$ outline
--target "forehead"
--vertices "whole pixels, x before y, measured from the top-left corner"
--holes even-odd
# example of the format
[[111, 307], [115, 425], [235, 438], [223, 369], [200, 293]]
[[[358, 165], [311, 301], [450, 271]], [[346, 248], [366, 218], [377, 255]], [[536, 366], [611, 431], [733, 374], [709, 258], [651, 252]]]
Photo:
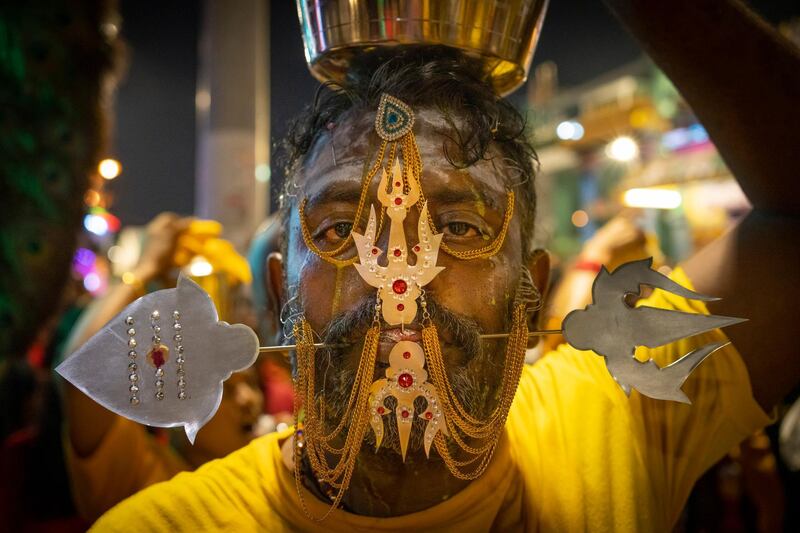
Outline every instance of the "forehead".
[[[332, 134], [321, 135], [296, 176], [296, 184], [306, 198], [325, 201], [329, 196], [345, 198], [352, 195], [352, 190], [360, 189], [362, 178], [368, 166], [373, 164], [381, 141], [374, 130], [374, 111], [345, 118], [331, 129]], [[491, 204], [504, 197], [507, 186], [507, 169], [497, 151], [491, 148], [484, 158], [467, 168], [456, 168], [448, 159], [444, 149], [448, 138], [457, 138], [457, 134], [437, 110], [423, 109], [416, 112], [414, 131], [423, 163], [422, 184], [423, 190], [430, 195], [455, 191], [467, 191]], [[451, 144], [449, 150], [455, 158], [458, 154], [458, 148]]]

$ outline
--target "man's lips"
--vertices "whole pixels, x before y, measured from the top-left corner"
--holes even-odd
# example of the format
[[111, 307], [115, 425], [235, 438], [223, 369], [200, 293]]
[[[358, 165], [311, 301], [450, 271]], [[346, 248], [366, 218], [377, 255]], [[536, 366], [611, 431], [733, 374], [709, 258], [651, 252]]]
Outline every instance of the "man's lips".
[[[402, 326], [393, 326], [381, 330], [379, 340], [379, 346], [376, 360], [382, 368], [389, 365], [389, 354], [394, 346], [399, 342], [406, 341], [422, 343], [422, 325], [416, 322]], [[444, 345], [451, 344], [450, 339], [446, 331], [439, 331], [440, 342]]]
[[380, 338], [381, 343], [388, 342], [386, 343], [396, 344], [397, 342], [404, 341], [421, 342], [422, 338], [421, 332], [417, 326], [406, 326], [401, 328], [397, 327], [389, 329], [385, 329], [381, 331]]
[[389, 365], [389, 355], [392, 349], [398, 342], [405, 341], [417, 342], [418, 343], [422, 341], [421, 329], [416, 325], [410, 325], [402, 327], [394, 327], [382, 330], [380, 336], [380, 342], [377, 355], [377, 362], [385, 365]]

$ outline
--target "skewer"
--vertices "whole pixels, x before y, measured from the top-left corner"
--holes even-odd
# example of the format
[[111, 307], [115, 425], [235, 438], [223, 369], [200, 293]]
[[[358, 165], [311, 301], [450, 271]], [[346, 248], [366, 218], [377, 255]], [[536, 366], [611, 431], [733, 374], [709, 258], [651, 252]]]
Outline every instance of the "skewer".
[[[289, 345], [271, 346], [265, 346], [259, 347], [259, 353], [261, 354], [279, 352], [284, 352], [292, 350], [296, 348], [296, 344], [287, 344]], [[540, 330], [536, 331], [528, 332], [528, 337], [547, 336], [545, 335], [559, 334], [563, 331], [560, 330]], [[508, 337], [510, 333], [495, 333], [493, 334], [486, 334], [478, 336], [482, 339], [496, 339]], [[322, 348], [327, 347], [326, 343], [315, 343], [314, 348]]]
[[[528, 337], [546, 336], [547, 335], [561, 334], [563, 330], [557, 329], [559, 330], [541, 330], [533, 331], [528, 333]], [[485, 334], [478, 336], [482, 339], [495, 339], [508, 337], [510, 333], [496, 333], [494, 334]]]

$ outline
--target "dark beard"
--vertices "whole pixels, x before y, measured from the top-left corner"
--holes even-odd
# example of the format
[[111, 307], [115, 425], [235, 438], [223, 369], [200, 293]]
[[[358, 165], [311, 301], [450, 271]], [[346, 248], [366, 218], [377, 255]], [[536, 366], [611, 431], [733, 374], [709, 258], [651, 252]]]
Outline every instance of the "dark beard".
[[[446, 370], [455, 395], [466, 410], [478, 419], [487, 418], [495, 408], [504, 366], [504, 341], [480, 341], [481, 330], [477, 322], [465, 316], [451, 311], [438, 304], [429, 292], [427, 298], [428, 308], [432, 320], [439, 331], [446, 331], [450, 342], [446, 349], [457, 349], [464, 357], [464, 364], [446, 365]], [[332, 347], [318, 350], [316, 355], [317, 397], [324, 398], [325, 411], [321, 416], [327, 432], [338, 426], [345, 412], [356, 374], [353, 364], [353, 352], [361, 353], [365, 333], [372, 323], [375, 311], [375, 297], [364, 302], [356, 308], [336, 315], [323, 333], [323, 342]], [[394, 417], [384, 417], [384, 436], [379, 453], [393, 461], [401, 454], [399, 435]], [[408, 457], [424, 454], [423, 442], [424, 430], [427, 422], [415, 416], [408, 447]], [[370, 449], [375, 450], [375, 434], [368, 428], [364, 440]], [[414, 403], [416, 413], [422, 412], [426, 401], [419, 396]], [[373, 381], [382, 377], [386, 365], [376, 365]], [[506, 328], [510, 322], [512, 312], [509, 308], [504, 321]], [[391, 409], [395, 407], [395, 399], [390, 397], [385, 403]]]

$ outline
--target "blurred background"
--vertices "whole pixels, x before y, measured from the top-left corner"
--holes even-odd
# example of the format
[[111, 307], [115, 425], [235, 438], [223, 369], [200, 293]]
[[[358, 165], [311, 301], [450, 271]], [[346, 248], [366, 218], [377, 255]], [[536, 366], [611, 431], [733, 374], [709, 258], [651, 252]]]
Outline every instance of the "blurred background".
[[[239, 224], [251, 231], [275, 206], [283, 175], [271, 161], [271, 147], [280, 140], [294, 114], [310, 101], [318, 84], [306, 67], [295, 2], [230, 2], [204, 9], [199, 1], [132, 2], [123, 0], [121, 33], [130, 46], [129, 70], [118, 90], [115, 107], [116, 122], [109, 156], [122, 163], [121, 175], [104, 183], [102, 202], [125, 224], [142, 224], [163, 210], [214, 218], [222, 221], [229, 238], [239, 234]], [[541, 204], [539, 231], [541, 242], [560, 257], [575, 254], [586, 238], [624, 205], [648, 205], [648, 223], [660, 232], [663, 249], [671, 261], [680, 261], [698, 244], [722, 229], [727, 212], [740, 213], [746, 206], [703, 131], [666, 78], [645, 58], [639, 48], [598, 1], [551, 1], [528, 83], [509, 98], [527, 113], [542, 165], [539, 184], [552, 201]], [[796, 37], [800, 7], [795, 0], [757, 0], [749, 3], [763, 16]], [[254, 191], [269, 202], [251, 206]], [[625, 192], [636, 188], [658, 188], [654, 191]], [[710, 205], [700, 197], [714, 199]]]
[[[306, 67], [295, 2], [289, 0], [119, 1], [119, 16], [104, 26], [105, 35], [121, 36], [128, 51], [111, 110], [112, 130], [91, 177], [69, 281], [55, 317], [45, 324], [24, 356], [0, 364], [4, 482], [0, 484], [0, 512], [38, 530], [79, 531], [116, 501], [151, 483], [230, 452], [254, 436], [277, 429], [291, 420], [291, 381], [284, 358], [261, 359], [254, 371], [233, 381], [225, 392], [241, 440], [209, 445], [207, 455], [188, 450], [176, 435], [115, 420], [108, 430], [119, 441], [142, 443], [132, 454], [150, 453], [159, 467], [109, 500], [99, 496], [118, 449], [108, 448], [111, 437], [90, 457], [75, 452], [62, 433], [64, 409], [50, 370], [69, 352], [89, 308], [123, 284], [149, 291], [169, 285], [160, 275], [143, 283], [131, 275], [147, 251], [146, 224], [165, 211], [199, 218], [173, 246], [170, 268], [185, 271], [210, 291], [223, 318], [253, 325], [266, 345], [280, 341], [276, 317], [267, 315], [264, 258], [276, 245], [277, 227], [271, 224], [283, 178], [275, 149], [293, 116], [312, 100], [318, 84]], [[588, 290], [578, 291], [569, 273], [594, 270], [587, 248], [600, 253], [611, 265], [650, 255], [665, 272], [721, 233], [748, 210], [748, 203], [703, 129], [667, 78], [654, 66], [598, 0], [553, 0], [546, 18], [528, 82], [509, 97], [526, 116], [540, 162], [537, 243], [552, 252], [555, 285], [547, 316], [556, 326], [569, 310], [587, 304]], [[800, 491], [800, 444], [797, 433], [782, 455], [776, 425], [744, 443], [700, 481], [675, 531], [798, 531]], [[748, 4], [800, 47], [800, 3], [796, 0], [753, 0]], [[800, 404], [795, 405], [794, 421], [800, 428]], [[796, 394], [786, 400], [784, 412], [796, 401]]]

